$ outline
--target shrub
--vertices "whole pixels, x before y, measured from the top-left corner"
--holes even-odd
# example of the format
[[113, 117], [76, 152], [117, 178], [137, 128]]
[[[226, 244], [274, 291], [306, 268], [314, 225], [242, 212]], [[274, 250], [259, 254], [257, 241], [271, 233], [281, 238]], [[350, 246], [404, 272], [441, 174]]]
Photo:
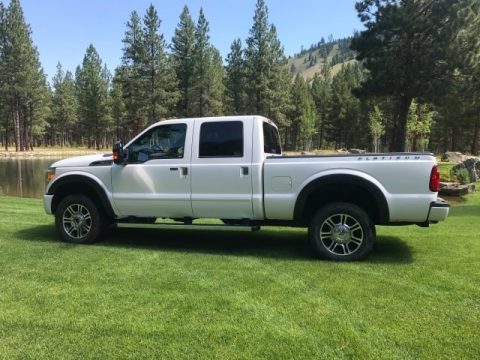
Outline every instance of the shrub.
[[470, 180], [470, 176], [469, 171], [465, 168], [459, 168], [461, 169], [453, 170], [452, 168], [452, 174], [457, 180], [460, 184], [467, 184], [471, 182]]

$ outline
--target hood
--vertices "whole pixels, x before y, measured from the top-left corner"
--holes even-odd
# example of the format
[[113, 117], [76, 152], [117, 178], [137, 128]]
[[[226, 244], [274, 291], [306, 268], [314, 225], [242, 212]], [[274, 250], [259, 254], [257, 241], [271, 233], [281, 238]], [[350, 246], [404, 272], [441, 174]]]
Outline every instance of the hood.
[[101, 154], [81, 156], [69, 158], [57, 161], [50, 166], [53, 167], [60, 168], [63, 167], [81, 167], [92, 166], [107, 165], [111, 165], [113, 161], [113, 157], [111, 153], [107, 154]]

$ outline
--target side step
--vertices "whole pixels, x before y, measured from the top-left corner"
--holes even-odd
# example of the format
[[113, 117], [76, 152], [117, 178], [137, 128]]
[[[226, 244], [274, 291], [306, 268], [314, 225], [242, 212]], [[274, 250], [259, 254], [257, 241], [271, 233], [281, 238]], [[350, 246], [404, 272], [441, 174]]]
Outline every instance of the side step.
[[259, 231], [261, 227], [258, 225], [237, 225], [215, 224], [194, 224], [172, 223], [155, 223], [151, 224], [119, 222], [115, 224], [119, 228], [130, 228], [153, 229], [171, 229], [196, 230], [210, 230], [233, 231]]

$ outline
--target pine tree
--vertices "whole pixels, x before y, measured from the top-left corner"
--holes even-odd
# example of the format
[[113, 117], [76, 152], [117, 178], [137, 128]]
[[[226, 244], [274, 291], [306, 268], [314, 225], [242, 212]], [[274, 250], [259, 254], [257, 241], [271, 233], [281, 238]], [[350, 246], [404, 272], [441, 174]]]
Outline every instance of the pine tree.
[[122, 67], [118, 67], [116, 71], [112, 81], [112, 86], [110, 90], [110, 103], [109, 105], [113, 122], [113, 130], [115, 139], [119, 140], [124, 141], [132, 135], [128, 130], [129, 127], [126, 107], [125, 104], [123, 90], [123, 86], [120, 72]]
[[292, 125], [289, 132], [291, 135], [291, 142], [292, 149], [296, 150], [303, 149], [309, 152], [312, 142], [312, 137], [315, 133], [315, 122], [316, 116], [313, 101], [307, 85], [302, 75], [297, 74], [291, 89], [292, 107], [290, 117], [292, 120]]
[[358, 51], [357, 59], [364, 62], [364, 66], [369, 70], [369, 77], [363, 82], [361, 94], [368, 96], [391, 96], [396, 100], [397, 106], [394, 119], [394, 135], [391, 147], [392, 151], [405, 151], [407, 116], [412, 99], [419, 97], [435, 102], [447, 88], [446, 84], [455, 71], [448, 50], [460, 28], [457, 22], [451, 21], [455, 8], [450, 0], [406, 0], [399, 2], [387, 0], [363, 0], [356, 4], [360, 19], [364, 22], [366, 29], [353, 39], [351, 49]]
[[143, 67], [146, 87], [145, 94], [147, 101], [147, 106], [148, 122], [152, 123], [166, 117], [172, 113], [173, 107], [177, 101], [178, 95], [176, 90], [177, 80], [170, 61], [165, 51], [166, 45], [163, 34], [159, 34], [159, 30], [161, 22], [154, 6], [150, 5], [144, 18], [144, 36], [145, 58], [143, 62]]
[[289, 124], [288, 119], [286, 115], [289, 110], [289, 99], [290, 77], [286, 66], [286, 61], [281, 44], [277, 37], [275, 26], [268, 24], [268, 11], [264, 0], [257, 0], [256, 8], [253, 20], [253, 25], [250, 31], [250, 36], [246, 39], [247, 46], [245, 54], [247, 74], [247, 82], [246, 86], [248, 99], [248, 112], [266, 116], [275, 120], [284, 133]]
[[138, 133], [146, 124], [148, 115], [147, 110], [148, 97], [145, 91], [146, 87], [144, 74], [145, 72], [144, 65], [147, 57], [145, 46], [144, 35], [142, 28], [141, 20], [137, 12], [133, 11], [127, 24], [127, 28], [124, 39], [122, 40], [124, 44], [121, 70], [122, 76], [122, 89], [128, 118], [134, 133]]
[[50, 96], [47, 85], [46, 77], [41, 66], [37, 50], [33, 47], [30, 61], [30, 69], [28, 75], [28, 80], [26, 90], [26, 97], [24, 101], [23, 116], [23, 129], [22, 140], [25, 150], [29, 150], [33, 151], [37, 143], [35, 139], [41, 137], [45, 132], [48, 125], [47, 121], [50, 111]]
[[25, 21], [22, 9], [18, 0], [11, 0], [7, 9], [2, 8], [3, 18], [2, 33], [2, 55], [3, 59], [0, 69], [0, 91], [5, 105], [5, 109], [12, 121], [16, 151], [23, 151], [32, 147], [33, 127], [36, 122], [39, 126], [38, 131], [42, 132], [44, 126], [40, 124], [45, 114], [45, 104], [39, 100], [43, 97], [47, 102], [45, 77], [39, 63], [37, 49], [33, 46], [30, 29]]
[[51, 123], [50, 123], [52, 139], [55, 144], [60, 144], [60, 146], [71, 145], [73, 140], [73, 128], [77, 120], [78, 103], [75, 93], [75, 84], [72, 73], [70, 71], [64, 72], [60, 63], [57, 66], [57, 71], [53, 79], [53, 88], [54, 92], [52, 98], [52, 110]]
[[82, 124], [82, 130], [87, 139], [87, 143], [89, 148], [93, 147], [99, 150], [101, 145], [106, 145], [103, 136], [107, 128], [109, 120], [108, 99], [109, 75], [100, 58], [94, 46], [90, 45], [87, 49], [81, 66], [77, 67], [76, 76], [76, 83], [80, 117]]
[[204, 14], [203, 9], [201, 8], [195, 32], [195, 41], [192, 56], [193, 63], [192, 84], [189, 96], [190, 111], [189, 116], [209, 116], [220, 115], [222, 112], [223, 80], [223, 69], [222, 60], [219, 51], [212, 46], [209, 41], [209, 26]]
[[191, 111], [191, 106], [189, 102], [191, 98], [190, 92], [193, 83], [192, 79], [193, 73], [193, 59], [192, 61], [195, 41], [195, 25], [191, 17], [188, 7], [185, 6], [180, 16], [180, 21], [177, 26], [171, 45], [173, 62], [180, 93], [180, 97], [177, 103], [177, 115], [182, 116], [187, 116]]
[[331, 68], [329, 64], [324, 64], [320, 74], [318, 72], [314, 77], [311, 86], [311, 93], [315, 106], [317, 117], [316, 125], [317, 135], [315, 138], [314, 144], [317, 148], [322, 149], [324, 145], [325, 135], [325, 129], [328, 117], [328, 108], [331, 97]]
[[368, 130], [366, 126], [362, 127], [359, 122], [361, 109], [359, 100], [352, 94], [352, 90], [358, 87], [360, 80], [359, 69], [348, 64], [342, 66], [340, 72], [333, 77], [332, 84], [332, 94], [329, 105], [329, 110], [326, 127], [326, 134], [327, 140], [334, 142], [336, 148], [342, 147], [349, 148], [356, 146], [363, 142], [363, 138]]
[[11, 126], [10, 117], [8, 113], [8, 109], [9, 105], [6, 97], [8, 92], [7, 81], [6, 57], [7, 43], [6, 9], [1, 1], [0, 4], [0, 128], [2, 131], [3, 135], [5, 150], [8, 151], [9, 137], [10, 132], [9, 131]]
[[242, 44], [240, 39], [235, 39], [230, 48], [231, 50], [227, 57], [226, 76], [225, 80], [226, 96], [226, 106], [228, 114], [246, 114], [246, 94], [245, 90], [246, 72], [246, 66], [244, 58], [244, 52], [242, 49]]

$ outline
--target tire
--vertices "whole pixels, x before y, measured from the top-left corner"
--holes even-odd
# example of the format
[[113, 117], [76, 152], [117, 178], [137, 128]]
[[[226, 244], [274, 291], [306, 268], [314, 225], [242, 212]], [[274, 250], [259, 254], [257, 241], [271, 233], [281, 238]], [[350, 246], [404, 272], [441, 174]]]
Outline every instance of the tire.
[[67, 196], [60, 202], [55, 215], [55, 221], [56, 229], [61, 239], [66, 242], [77, 244], [90, 244], [96, 242], [99, 238], [101, 234], [103, 226], [102, 216], [97, 206], [89, 197], [78, 194]]
[[356, 205], [348, 203], [339, 202], [330, 204], [318, 210], [312, 219], [309, 226], [309, 238], [316, 255], [323, 259], [339, 261], [350, 261], [361, 260], [368, 256], [372, 249], [375, 239], [375, 228], [370, 218], [366, 212]]

